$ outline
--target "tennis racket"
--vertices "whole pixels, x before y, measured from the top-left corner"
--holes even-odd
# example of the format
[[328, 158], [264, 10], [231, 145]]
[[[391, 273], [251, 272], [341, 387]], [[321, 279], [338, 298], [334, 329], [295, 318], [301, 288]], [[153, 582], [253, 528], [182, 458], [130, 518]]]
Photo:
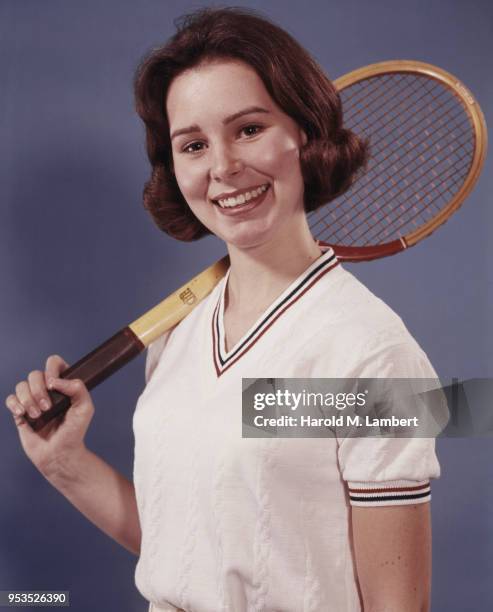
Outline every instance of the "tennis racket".
[[[343, 102], [345, 126], [369, 141], [371, 157], [364, 175], [342, 196], [308, 215], [309, 224], [314, 237], [323, 245], [331, 245], [339, 259], [345, 261], [364, 261], [392, 255], [418, 243], [446, 221], [460, 206], [472, 189], [478, 178], [486, 156], [487, 134], [483, 113], [473, 96], [460, 81], [450, 74], [432, 65], [410, 61], [391, 61], [374, 64], [354, 71], [334, 81]], [[65, 371], [63, 378], [80, 378], [90, 390], [115, 372], [141, 352], [155, 339], [178, 323], [204, 298], [208, 295], [227, 271], [229, 264], [228, 258], [224, 257]], [[70, 407], [70, 398], [52, 390], [52, 408], [36, 419], [24, 416], [34, 430], [39, 430]]]

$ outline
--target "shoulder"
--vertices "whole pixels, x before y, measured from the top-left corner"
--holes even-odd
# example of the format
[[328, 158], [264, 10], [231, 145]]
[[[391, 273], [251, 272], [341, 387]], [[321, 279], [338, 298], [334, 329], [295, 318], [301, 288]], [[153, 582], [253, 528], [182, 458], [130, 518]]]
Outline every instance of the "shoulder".
[[308, 300], [303, 312], [304, 344], [307, 352], [319, 355], [322, 365], [327, 359], [331, 366], [330, 370], [339, 372], [345, 376], [371, 377], [382, 376], [406, 377], [411, 376], [435, 377], [435, 373], [426, 355], [407, 328], [400, 316], [349, 272], [339, 265], [327, 275], [317, 287], [311, 299]]
[[394, 344], [403, 341], [413, 341], [412, 337], [400, 316], [381, 299], [372, 292], [351, 273], [339, 265], [327, 275], [326, 282], [321, 284], [315, 301], [310, 305], [319, 325], [329, 325], [338, 329], [340, 333], [351, 338], [359, 344], [364, 343], [370, 345]]
[[149, 381], [158, 363], [168, 341], [170, 336], [171, 330], [169, 330], [159, 337], [148, 346], [147, 351], [145, 367], [145, 377], [146, 383]]
[[147, 384], [160, 361], [164, 353], [170, 351], [172, 346], [176, 348], [180, 346], [186, 347], [189, 343], [191, 338], [197, 335], [199, 329], [205, 325], [208, 327], [210, 323], [212, 312], [216, 307], [223, 288], [224, 278], [212, 291], [209, 295], [199, 302], [191, 312], [175, 326], [163, 334], [151, 343], [147, 349], [147, 353], [145, 371], [145, 379]]

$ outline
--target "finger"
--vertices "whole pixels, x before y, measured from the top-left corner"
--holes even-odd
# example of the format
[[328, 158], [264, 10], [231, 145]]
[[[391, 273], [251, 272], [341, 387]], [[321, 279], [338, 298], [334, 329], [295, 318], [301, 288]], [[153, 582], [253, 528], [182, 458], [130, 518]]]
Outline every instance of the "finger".
[[45, 370], [45, 377], [46, 383], [51, 378], [59, 378], [61, 373], [69, 367], [66, 361], [60, 356], [55, 354], [48, 357], [46, 361]]
[[28, 381], [32, 396], [38, 407], [41, 411], [47, 411], [51, 406], [51, 401], [47, 392], [44, 372], [38, 371], [33, 371], [28, 376]]
[[20, 403], [17, 400], [16, 396], [12, 395], [8, 397], [6, 402], [7, 406], [11, 412], [14, 420], [15, 425], [20, 429], [23, 425], [28, 424], [24, 417], [25, 413], [24, 409]]
[[[10, 395], [6, 400], [6, 404], [11, 412], [20, 437], [21, 443], [26, 452], [35, 444], [39, 443], [40, 433], [32, 430], [25, 417], [26, 415], [24, 408], [20, 403], [15, 395]], [[46, 436], [46, 431], [44, 433]]]
[[54, 389], [71, 398], [72, 405], [81, 403], [89, 398], [89, 393], [83, 382], [79, 379], [71, 379], [49, 378], [48, 383], [48, 389]]
[[24, 413], [24, 408], [17, 399], [16, 395], [11, 394], [6, 398], [5, 405], [10, 411], [14, 417], [21, 417]]
[[74, 428], [81, 432], [81, 427], [86, 431], [94, 413], [94, 407], [88, 390], [84, 383], [78, 379], [54, 379], [50, 380], [49, 389], [55, 389], [71, 398], [71, 406], [65, 415], [64, 424], [66, 428]]
[[22, 381], [16, 385], [16, 394], [18, 402], [22, 405], [24, 409], [32, 418], [36, 418], [40, 416], [41, 412], [38, 408], [34, 399], [32, 396], [31, 391], [29, 385], [26, 381]]

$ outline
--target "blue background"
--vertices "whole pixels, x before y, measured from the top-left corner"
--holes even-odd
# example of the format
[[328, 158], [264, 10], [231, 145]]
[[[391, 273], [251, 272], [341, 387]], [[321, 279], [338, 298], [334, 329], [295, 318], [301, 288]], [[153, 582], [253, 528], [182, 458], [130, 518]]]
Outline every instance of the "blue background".
[[[224, 247], [212, 237], [195, 244], [179, 244], [158, 231], [141, 206], [141, 189], [149, 173], [143, 143], [143, 128], [133, 110], [132, 74], [141, 56], [173, 33], [173, 20], [183, 12], [208, 3], [149, 0], [64, 1], [0, 0], [0, 206], [1, 350], [0, 392], [4, 398], [29, 371], [43, 366], [46, 356], [56, 352], [73, 362], [224, 253]], [[348, 267], [399, 313], [430, 358], [440, 376], [466, 378], [493, 375], [492, 308], [493, 246], [489, 238], [493, 220], [490, 203], [493, 176], [490, 156], [477, 187], [461, 210], [430, 238], [400, 256]], [[493, 3], [489, 0], [342, 0], [305, 2], [301, 1], [241, 2], [260, 9], [293, 34], [318, 59], [332, 79], [365, 64], [391, 59], [417, 59], [435, 64], [458, 76], [477, 97], [490, 124], [493, 117], [492, 63], [493, 51]], [[0, 513], [0, 589], [70, 589], [73, 612], [92, 610], [145, 611], [147, 606], [132, 583], [136, 558], [99, 532], [46, 483], [23, 454], [7, 410], [0, 420], [0, 474], [2, 485]], [[439, 440], [443, 477], [433, 485], [433, 611], [492, 610], [493, 457], [491, 439]], [[97, 411], [87, 445], [130, 478], [132, 470], [132, 411], [143, 384], [142, 356], [93, 393]]]

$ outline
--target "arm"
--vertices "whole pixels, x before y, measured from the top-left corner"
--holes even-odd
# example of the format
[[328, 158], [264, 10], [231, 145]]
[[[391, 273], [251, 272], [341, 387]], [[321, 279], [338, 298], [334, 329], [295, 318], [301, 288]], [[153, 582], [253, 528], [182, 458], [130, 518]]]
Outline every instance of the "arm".
[[[45, 372], [32, 371], [26, 380], [17, 384], [16, 393], [9, 396], [6, 403], [14, 418], [22, 446], [27, 456], [48, 481], [70, 501], [79, 511], [104, 532], [130, 551], [139, 555], [141, 536], [134, 485], [104, 461], [86, 448], [84, 438], [94, 412], [94, 406], [88, 391], [82, 381], [57, 378], [68, 365], [58, 356], [53, 356], [48, 359]], [[71, 397], [71, 409], [63, 416], [50, 422], [39, 432], [32, 431], [24, 417], [26, 413], [35, 419], [42, 410], [48, 410], [51, 405], [46, 388], [53, 388]]]
[[430, 605], [431, 552], [431, 531], [429, 502], [424, 504], [375, 507], [352, 507], [352, 525], [355, 559], [364, 612], [428, 612]]
[[52, 485], [89, 520], [105, 533], [128, 550], [136, 555], [140, 553], [141, 533], [134, 487], [132, 483], [99, 457], [84, 447], [70, 456], [69, 460], [58, 466], [53, 466], [53, 471], [44, 475]]

